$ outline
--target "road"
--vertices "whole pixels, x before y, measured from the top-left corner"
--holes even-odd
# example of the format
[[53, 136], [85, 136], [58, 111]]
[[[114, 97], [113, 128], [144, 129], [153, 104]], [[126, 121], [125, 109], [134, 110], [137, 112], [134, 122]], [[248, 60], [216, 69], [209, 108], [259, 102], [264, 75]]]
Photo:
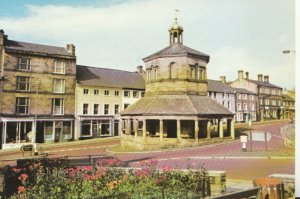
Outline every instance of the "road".
[[[264, 142], [253, 142], [253, 151], [241, 152], [241, 144], [239, 140], [236, 140], [230, 143], [175, 150], [165, 150], [153, 152], [129, 153], [120, 153], [112, 154], [124, 162], [126, 166], [135, 167], [140, 167], [140, 160], [158, 160], [157, 168], [160, 168], [164, 166], [175, 168], [194, 168], [196, 169], [202, 166], [209, 170], [219, 170], [226, 171], [228, 180], [229, 179], [252, 180], [261, 177], [266, 177], [272, 174], [278, 173], [283, 174], [295, 174], [295, 162], [293, 149], [286, 148], [282, 138], [280, 138], [280, 128], [287, 123], [283, 121], [274, 124], [264, 125], [254, 127], [255, 130], [268, 131], [273, 135], [272, 138], [268, 144], [268, 151], [265, 151], [265, 146]], [[54, 147], [49, 146], [46, 150], [48, 151], [50, 157], [75, 156], [94, 155], [113, 155], [105, 150], [111, 146], [120, 144], [120, 140], [115, 138], [104, 142], [77, 143], [63, 145], [61, 144]], [[0, 160], [7, 160], [13, 158], [21, 157], [23, 155], [19, 152], [13, 152], [9, 154], [3, 154], [3, 151], [0, 155]], [[13, 162], [2, 161], [1, 165]]]

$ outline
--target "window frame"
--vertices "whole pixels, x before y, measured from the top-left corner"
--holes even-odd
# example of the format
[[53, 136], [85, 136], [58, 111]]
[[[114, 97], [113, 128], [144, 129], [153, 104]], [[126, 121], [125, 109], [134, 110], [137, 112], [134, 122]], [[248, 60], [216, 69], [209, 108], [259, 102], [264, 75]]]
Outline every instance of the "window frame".
[[94, 95], [99, 95], [99, 90], [98, 89], [94, 89]]
[[115, 96], [119, 96], [119, 91], [115, 91]]
[[[59, 74], [65, 74], [66, 64], [64, 61], [55, 60], [54, 63], [54, 72], [52, 73]], [[58, 69], [62, 69], [61, 73], [59, 70], [58, 72]], [[58, 63], [62, 64], [61, 65], [60, 67]]]
[[89, 93], [89, 89], [85, 88], [83, 90], [83, 94], [86, 95], [90, 94]]
[[99, 110], [99, 106], [100, 108], [99, 104], [94, 104], [93, 107], [93, 114], [95, 115], [99, 115], [100, 111]]
[[[130, 90], [124, 90], [124, 97], [126, 97], [126, 98], [130, 98]], [[126, 94], [126, 93], [128, 93]], [[128, 95], [127, 94], [128, 94]]]
[[[17, 88], [16, 90], [19, 91], [30, 91], [30, 77], [26, 76], [18, 76], [16, 77], [17, 85], [16, 84]], [[20, 89], [21, 85], [21, 84], [25, 84], [25, 88], [24, 90]], [[21, 81], [20, 78], [25, 78], [25, 81]]]
[[[104, 110], [103, 108], [104, 112], [104, 115], [109, 115], [110, 111], [108, 110], [110, 109], [109, 104], [104, 104]], [[106, 106], [107, 106], [107, 107], [106, 108]]]
[[110, 96], [110, 94], [109, 90], [104, 90], [104, 96]]
[[89, 113], [89, 104], [87, 103], [83, 103], [82, 108], [82, 114], [84, 115], [88, 115]]
[[[53, 93], [65, 93], [65, 79], [54, 78], [53, 81]], [[60, 85], [57, 86], [60, 86], [60, 91], [57, 91], [56, 88], [57, 88], [56, 85], [58, 81], [60, 81]]]
[[139, 91], [133, 91], [133, 98], [139, 98]]
[[[52, 98], [52, 115], [64, 115], [64, 99], [62, 98]], [[58, 106], [55, 105], [56, 100], [59, 100], [60, 105]], [[60, 111], [59, 112], [58, 114], [56, 111], [58, 107]]]
[[[18, 70], [27, 71], [31, 71], [31, 58], [27, 57], [19, 57], [18, 59], [18, 63], [17, 68]], [[25, 60], [26, 58], [26, 63], [22, 63], [22, 60]], [[23, 65], [25, 65], [26, 69], [22, 68]]]
[[[114, 107], [114, 111], [115, 115], [120, 113], [120, 105], [119, 104], [115, 104]], [[118, 108], [116, 110], [116, 105]]]
[[[28, 97], [16, 97], [16, 107], [15, 105], [16, 110], [17, 111], [15, 111], [17, 115], [27, 115], [29, 114], [30, 102], [30, 98]], [[22, 99], [26, 100], [24, 101], [25, 103], [24, 104], [20, 104], [20, 101], [21, 99], [24, 100]], [[20, 112], [20, 108], [24, 108], [25, 111], [24, 112]]]

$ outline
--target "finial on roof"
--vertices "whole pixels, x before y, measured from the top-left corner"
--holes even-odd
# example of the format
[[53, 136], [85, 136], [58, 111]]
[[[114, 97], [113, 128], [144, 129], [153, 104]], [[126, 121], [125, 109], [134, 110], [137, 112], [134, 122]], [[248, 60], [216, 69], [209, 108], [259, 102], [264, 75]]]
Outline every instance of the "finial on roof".
[[175, 11], [175, 15], [174, 19], [176, 24], [177, 24], [177, 18], [178, 20], [177, 16], [179, 11], [178, 9], [173, 10]]

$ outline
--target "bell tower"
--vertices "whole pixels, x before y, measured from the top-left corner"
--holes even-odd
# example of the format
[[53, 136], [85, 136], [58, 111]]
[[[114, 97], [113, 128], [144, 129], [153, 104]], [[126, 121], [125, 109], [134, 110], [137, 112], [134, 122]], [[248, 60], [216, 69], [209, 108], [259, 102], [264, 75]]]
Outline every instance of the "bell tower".
[[175, 11], [175, 15], [174, 19], [175, 21], [173, 25], [169, 28], [169, 43], [170, 45], [177, 44], [182, 44], [183, 42], [183, 34], [182, 36], [183, 31], [183, 27], [178, 24], [177, 19], [177, 13], [180, 11], [176, 9]]

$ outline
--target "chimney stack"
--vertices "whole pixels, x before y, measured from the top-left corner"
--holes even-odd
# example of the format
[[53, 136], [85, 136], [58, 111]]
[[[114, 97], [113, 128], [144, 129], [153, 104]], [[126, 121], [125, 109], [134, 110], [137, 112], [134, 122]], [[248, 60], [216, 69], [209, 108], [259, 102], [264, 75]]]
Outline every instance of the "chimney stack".
[[67, 49], [68, 53], [69, 53], [73, 56], [75, 56], [75, 45], [71, 44], [67, 44]]
[[245, 72], [246, 77], [244, 78], [247, 80], [249, 80], [249, 72]]
[[264, 81], [265, 83], [269, 83], [269, 76], [267, 75], [264, 76]]
[[225, 84], [226, 84], [226, 76], [220, 76], [220, 81]]
[[245, 72], [243, 70], [239, 70], [238, 73], [238, 80], [240, 80], [244, 79], [243, 73]]
[[4, 32], [1, 28], [0, 33], [0, 46], [3, 46], [4, 44], [4, 39], [5, 37]]
[[143, 72], [143, 66], [139, 65], [141, 66], [137, 66], [137, 72], [140, 74], [144, 73]]
[[258, 81], [262, 81], [261, 82], [263, 81], [263, 75], [262, 74], [258, 74]]

